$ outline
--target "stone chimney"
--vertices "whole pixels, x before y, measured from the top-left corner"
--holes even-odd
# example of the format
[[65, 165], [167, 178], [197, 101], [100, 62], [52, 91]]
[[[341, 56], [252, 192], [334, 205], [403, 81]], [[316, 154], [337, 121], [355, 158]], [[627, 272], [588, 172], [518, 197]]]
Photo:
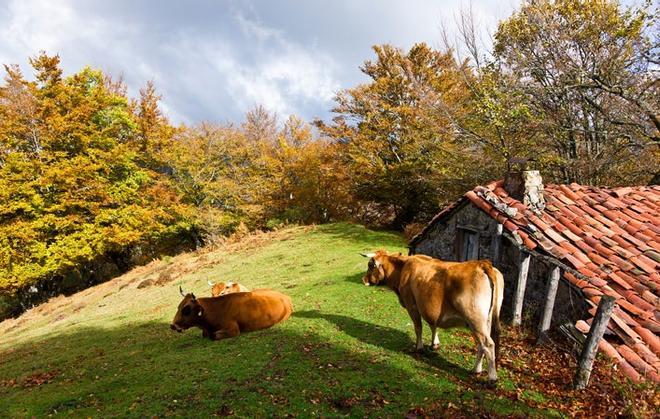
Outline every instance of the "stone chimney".
[[541, 212], [545, 207], [544, 192], [544, 188], [541, 176], [539, 170], [522, 170], [516, 171], [512, 170], [507, 173], [504, 180], [504, 188], [511, 197], [522, 202], [525, 206], [536, 213]]

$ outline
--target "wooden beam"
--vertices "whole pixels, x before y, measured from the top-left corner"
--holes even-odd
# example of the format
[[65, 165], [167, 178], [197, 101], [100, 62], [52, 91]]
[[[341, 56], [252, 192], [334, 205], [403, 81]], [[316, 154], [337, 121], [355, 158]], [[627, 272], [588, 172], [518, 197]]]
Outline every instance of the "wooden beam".
[[520, 326], [522, 319], [522, 311], [525, 292], [527, 278], [531, 256], [530, 254], [521, 250], [518, 265], [518, 272], [517, 285], [514, 300], [513, 315], [512, 326]]
[[575, 377], [574, 384], [576, 389], [583, 389], [587, 387], [589, 380], [594, 360], [598, 349], [598, 345], [604, 334], [615, 304], [615, 298], [607, 295], [602, 295], [595, 315], [580, 356], [579, 361], [579, 366]]
[[494, 266], [498, 266], [500, 262], [501, 255], [502, 241], [503, 228], [503, 224], [498, 223], [494, 234], [492, 237], [491, 248], [492, 258], [492, 262]]
[[561, 272], [559, 266], [553, 266], [549, 272], [546, 297], [544, 309], [538, 331], [538, 341], [539, 343], [543, 342], [546, 338], [547, 331], [549, 330], [551, 323], [553, 312], [556, 295]]

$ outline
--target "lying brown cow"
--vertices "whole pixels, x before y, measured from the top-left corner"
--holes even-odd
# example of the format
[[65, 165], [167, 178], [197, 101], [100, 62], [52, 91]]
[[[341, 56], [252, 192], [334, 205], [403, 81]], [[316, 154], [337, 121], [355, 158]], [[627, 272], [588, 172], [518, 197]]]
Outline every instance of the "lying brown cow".
[[292, 312], [292, 305], [290, 297], [276, 291], [265, 289], [250, 292], [234, 293], [212, 298], [196, 298], [191, 292], [185, 295], [180, 287], [180, 292], [184, 298], [179, 305], [178, 310], [171, 325], [171, 329], [180, 332], [194, 326], [203, 330], [203, 337], [207, 337], [213, 340], [238, 336], [240, 333], [269, 328], [274, 325], [289, 318]]
[[362, 255], [370, 258], [367, 272], [363, 279], [365, 285], [378, 284], [383, 281], [398, 295], [400, 303], [408, 312], [414, 324], [416, 335], [416, 350], [422, 350], [422, 318], [431, 326], [432, 336], [432, 346], [435, 350], [439, 345], [437, 329], [461, 326], [467, 326], [471, 330], [477, 346], [475, 373], [481, 373], [484, 353], [488, 363], [488, 376], [491, 381], [497, 380], [496, 360], [499, 355], [499, 336], [500, 332], [499, 315], [503, 297], [503, 275], [486, 260], [463, 262], [445, 262], [422, 255], [412, 256], [390, 255], [382, 250], [372, 254]]
[[249, 292], [249, 289], [241, 284], [232, 282], [223, 283], [225, 282], [214, 283], [210, 281], [207, 281], [210, 286], [212, 287], [211, 292], [212, 296], [215, 297], [232, 293], [243, 292]]

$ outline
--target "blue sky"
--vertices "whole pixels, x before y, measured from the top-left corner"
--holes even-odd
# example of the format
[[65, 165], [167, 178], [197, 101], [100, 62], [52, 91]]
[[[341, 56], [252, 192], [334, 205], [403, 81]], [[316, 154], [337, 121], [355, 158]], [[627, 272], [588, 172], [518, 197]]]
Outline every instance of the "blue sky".
[[[306, 1], [298, 0], [271, 1], [151, 0], [147, 1], [45, 0], [0, 0], [0, 64], [17, 63], [31, 77], [27, 59], [43, 49], [50, 54], [59, 54], [67, 74], [89, 65], [117, 76], [122, 75], [132, 96], [149, 80], [153, 80], [163, 98], [162, 107], [172, 122], [192, 124], [206, 120], [221, 122], [240, 121], [247, 110], [260, 103], [283, 118], [294, 113], [308, 119], [329, 118], [335, 92], [366, 81], [358, 69], [364, 60], [372, 57], [371, 45], [389, 43], [406, 49], [416, 42], [424, 41], [435, 47], [440, 47], [440, 28], [443, 22], [452, 30], [456, 17], [461, 10], [471, 6], [468, 0], [365, 1], [361, 0]], [[517, 6], [518, 0], [472, 0], [471, 7], [483, 34], [485, 45], [489, 42], [487, 34]]]

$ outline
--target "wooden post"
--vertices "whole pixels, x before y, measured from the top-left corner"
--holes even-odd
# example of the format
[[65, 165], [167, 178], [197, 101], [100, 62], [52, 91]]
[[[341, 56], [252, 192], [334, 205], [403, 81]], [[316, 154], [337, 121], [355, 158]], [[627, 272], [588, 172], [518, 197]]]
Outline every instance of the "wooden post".
[[549, 271], [546, 299], [541, 321], [539, 326], [538, 337], [538, 343], [543, 342], [550, 327], [553, 313], [554, 305], [560, 277], [560, 267], [555, 266]]
[[492, 262], [494, 266], [499, 265], [500, 260], [501, 256], [502, 239], [503, 229], [503, 224], [498, 223], [496, 227], [495, 233], [492, 237], [492, 244], [491, 242], [492, 250]]
[[595, 315], [580, 356], [578, 369], [575, 378], [575, 389], [584, 389], [588, 384], [594, 360], [598, 349], [598, 345], [605, 331], [614, 307], [615, 298], [607, 295], [602, 295]]
[[525, 292], [527, 278], [531, 255], [525, 252], [521, 248], [520, 253], [518, 271], [517, 285], [514, 300], [513, 315], [512, 326], [520, 326], [522, 318], [522, 310]]

